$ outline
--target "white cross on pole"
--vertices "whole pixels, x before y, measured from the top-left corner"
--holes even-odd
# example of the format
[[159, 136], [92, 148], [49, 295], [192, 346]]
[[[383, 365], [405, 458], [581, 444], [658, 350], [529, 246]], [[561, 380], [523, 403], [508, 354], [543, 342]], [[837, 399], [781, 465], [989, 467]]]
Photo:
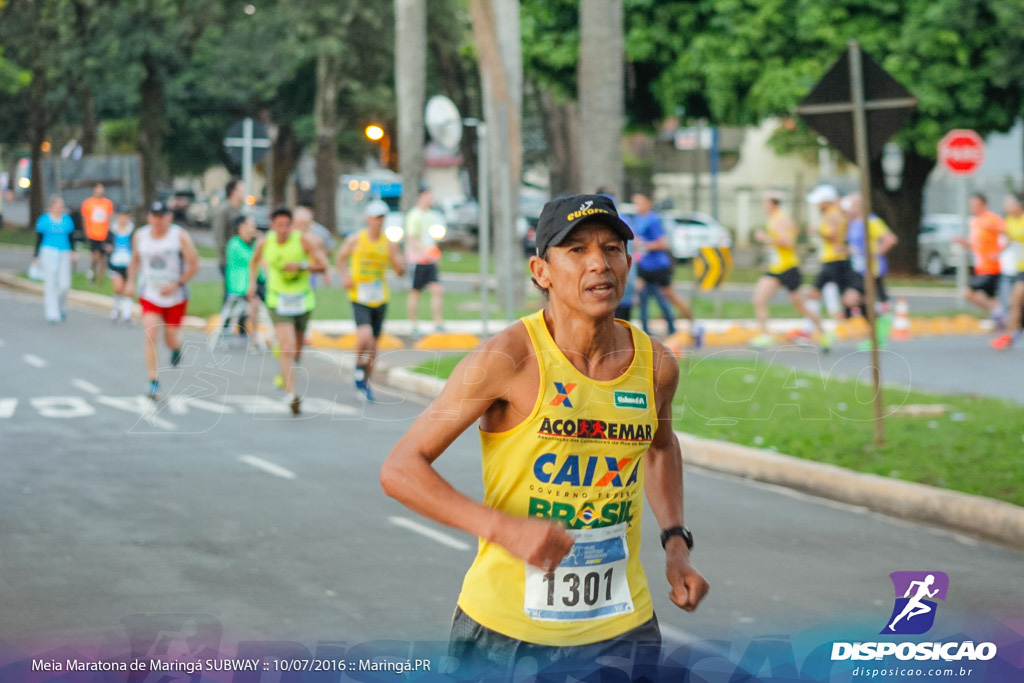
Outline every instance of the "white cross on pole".
[[242, 138], [228, 137], [224, 139], [223, 144], [227, 147], [240, 147], [242, 151], [242, 178], [247, 192], [252, 194], [253, 190], [252, 178], [253, 174], [253, 151], [254, 147], [267, 148], [272, 144], [268, 138], [253, 139], [253, 119], [247, 116], [242, 123]]

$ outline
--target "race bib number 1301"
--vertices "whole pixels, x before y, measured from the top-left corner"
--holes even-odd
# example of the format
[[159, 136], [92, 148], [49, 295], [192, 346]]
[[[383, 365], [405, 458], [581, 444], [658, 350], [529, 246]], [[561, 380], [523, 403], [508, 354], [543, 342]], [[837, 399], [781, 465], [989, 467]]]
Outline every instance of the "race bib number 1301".
[[568, 531], [576, 539], [571, 551], [554, 571], [547, 572], [532, 566], [526, 566], [526, 578], [524, 611], [533, 619], [549, 621], [581, 621], [634, 612], [634, 608], [626, 574], [628, 555], [624, 523], [610, 527]]

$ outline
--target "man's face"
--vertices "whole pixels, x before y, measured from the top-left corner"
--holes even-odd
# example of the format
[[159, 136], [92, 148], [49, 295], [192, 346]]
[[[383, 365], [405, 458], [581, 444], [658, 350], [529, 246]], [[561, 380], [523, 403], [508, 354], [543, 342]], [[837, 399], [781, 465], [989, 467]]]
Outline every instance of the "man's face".
[[638, 213], [643, 214], [648, 213], [652, 207], [652, 202], [648, 196], [641, 194], [636, 194], [632, 196], [632, 201], [636, 208]]
[[366, 222], [367, 228], [372, 231], [376, 231], [380, 230], [383, 224], [384, 220], [384, 216], [366, 216]]
[[531, 270], [540, 286], [548, 290], [551, 297], [586, 314], [597, 316], [613, 312], [621, 300], [631, 262], [624, 241], [611, 229], [599, 223], [584, 223], [572, 231], [569, 236], [558, 245], [549, 247], [546, 261], [535, 256], [531, 261]]
[[170, 213], [149, 213], [148, 217], [148, 221], [151, 226], [161, 231], [170, 227], [171, 217]]
[[986, 209], [986, 203], [979, 198], [972, 196], [969, 200], [969, 210], [971, 214], [976, 216], [982, 214]]
[[248, 218], [238, 226], [238, 234], [244, 241], [249, 242], [256, 236], [256, 228], [254, 220], [252, 218]]
[[418, 206], [422, 209], [426, 209], [430, 208], [433, 204], [433, 197], [431, 191], [425, 191], [419, 195], [418, 202]]
[[1014, 195], [1007, 195], [1004, 200], [1004, 213], [1015, 216], [1021, 213], [1024, 209]]
[[93, 197], [99, 198], [104, 195], [105, 189], [102, 184], [96, 184], [93, 189]]
[[274, 231], [280, 234], [288, 233], [292, 225], [292, 219], [286, 215], [279, 215], [272, 218], [270, 226]]

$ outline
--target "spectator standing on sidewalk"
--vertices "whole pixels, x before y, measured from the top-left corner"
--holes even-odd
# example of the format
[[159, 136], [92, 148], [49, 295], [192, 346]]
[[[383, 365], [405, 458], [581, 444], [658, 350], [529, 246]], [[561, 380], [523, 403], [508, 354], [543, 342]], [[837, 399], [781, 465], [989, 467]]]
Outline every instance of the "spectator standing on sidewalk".
[[[222, 279], [225, 275], [226, 261], [226, 248], [228, 243], [235, 234], [236, 219], [241, 216], [245, 192], [245, 185], [239, 179], [231, 179], [225, 187], [226, 201], [218, 208], [214, 216], [212, 225], [215, 242], [218, 254], [218, 264]], [[227, 290], [225, 285], [223, 300], [227, 299]]]
[[37, 218], [36, 227], [37, 236], [36, 263], [43, 273], [45, 314], [47, 321], [53, 324], [64, 321], [66, 317], [66, 299], [71, 286], [72, 247], [71, 236], [75, 228], [61, 196], [55, 195], [50, 200], [47, 212]]
[[429, 187], [423, 186], [418, 196], [416, 205], [406, 213], [404, 224], [405, 236], [405, 252], [406, 262], [412, 266], [412, 284], [407, 301], [407, 310], [413, 335], [419, 335], [417, 323], [420, 294], [425, 289], [429, 289], [431, 294], [431, 311], [436, 332], [443, 332], [443, 286], [439, 279], [439, 262], [441, 258], [441, 252], [435, 240], [430, 233], [430, 228], [437, 218], [437, 214], [432, 210], [433, 196]]

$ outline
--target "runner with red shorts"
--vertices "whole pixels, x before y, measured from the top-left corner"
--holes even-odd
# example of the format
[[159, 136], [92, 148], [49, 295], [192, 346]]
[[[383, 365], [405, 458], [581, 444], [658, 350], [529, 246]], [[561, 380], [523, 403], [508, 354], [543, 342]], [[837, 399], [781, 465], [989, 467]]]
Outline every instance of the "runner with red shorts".
[[134, 233], [132, 248], [132, 256], [124, 295], [131, 298], [137, 275], [139, 278], [139, 300], [142, 311], [142, 321], [145, 332], [145, 359], [150, 382], [148, 392], [149, 398], [156, 399], [158, 394], [158, 355], [157, 346], [160, 329], [163, 325], [165, 345], [171, 350], [171, 366], [176, 367], [180, 361], [181, 353], [180, 327], [187, 309], [188, 297], [187, 282], [198, 272], [199, 262], [195, 245], [186, 230], [171, 222], [171, 211], [162, 201], [156, 201], [150, 207], [147, 224]]

